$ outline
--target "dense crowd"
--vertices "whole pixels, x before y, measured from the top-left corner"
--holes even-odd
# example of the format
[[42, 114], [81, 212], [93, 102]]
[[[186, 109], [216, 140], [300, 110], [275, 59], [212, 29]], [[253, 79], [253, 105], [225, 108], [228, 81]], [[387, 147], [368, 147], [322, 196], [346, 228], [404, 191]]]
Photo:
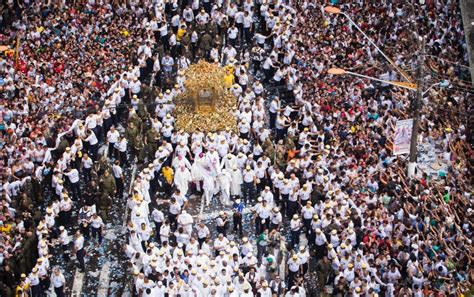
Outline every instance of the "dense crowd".
[[[326, 74], [329, 67], [336, 67], [387, 80], [402, 81], [402, 77], [344, 16], [328, 14], [320, 1], [182, 1], [129, 1], [121, 4], [104, 1], [77, 1], [73, 6], [51, 3], [6, 4], [2, 18], [2, 43], [10, 46], [0, 59], [0, 111], [2, 183], [0, 226], [1, 296], [45, 296], [51, 286], [59, 297], [67, 294], [64, 267], [50, 265], [52, 254], [66, 261], [76, 261], [80, 270], [87, 273], [87, 253], [103, 244], [105, 223], [111, 222], [111, 207], [120, 204], [128, 213], [127, 240], [123, 245], [133, 296], [400, 296], [446, 296], [469, 295], [472, 285], [472, 222], [470, 123], [470, 75], [463, 66], [468, 58], [457, 1], [422, 1], [411, 5], [398, 1], [342, 3], [339, 7], [410, 76], [414, 74], [423, 39], [426, 43], [425, 88], [445, 80], [450, 87], [433, 86], [423, 99], [418, 144], [435, 147], [444, 169], [426, 173], [419, 168], [413, 179], [406, 175], [407, 159], [392, 154], [392, 138], [397, 120], [411, 118], [413, 91], [363, 79]], [[174, 126], [175, 99], [185, 90], [183, 70], [201, 59], [223, 66], [227, 72], [224, 82], [239, 104], [234, 110], [237, 131], [184, 131]], [[218, 216], [204, 221], [189, 207], [202, 199], [203, 206], [219, 205]], [[136, 175], [129, 171], [132, 166], [139, 167]]]

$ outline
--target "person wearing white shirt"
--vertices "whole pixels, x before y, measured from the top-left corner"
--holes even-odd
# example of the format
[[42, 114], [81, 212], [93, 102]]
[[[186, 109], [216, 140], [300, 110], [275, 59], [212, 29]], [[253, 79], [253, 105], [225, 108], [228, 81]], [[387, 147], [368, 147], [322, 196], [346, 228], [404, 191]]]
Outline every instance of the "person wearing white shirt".
[[291, 258], [287, 261], [288, 266], [288, 270], [289, 276], [288, 274], [289, 282], [289, 287], [291, 288], [293, 286], [295, 278], [300, 274], [301, 267], [299, 258], [297, 254], [293, 254]]
[[98, 156], [98, 150], [99, 148], [98, 144], [98, 140], [94, 131], [90, 130], [89, 131], [87, 134], [87, 135], [88, 136], [83, 139], [89, 143], [89, 154], [91, 158], [95, 161], [97, 160]]
[[[237, 52], [235, 48], [233, 47], [231, 42], [229, 42], [225, 48], [223, 50], [224, 61], [222, 62], [225, 64], [227, 64], [229, 60], [235, 59]], [[229, 34], [232, 36], [235, 36], [231, 34]], [[230, 41], [230, 36], [229, 39]]]
[[246, 201], [247, 202], [253, 201], [254, 197], [255, 191], [256, 176], [254, 170], [252, 170], [250, 166], [247, 165], [245, 169], [242, 173], [243, 178], [243, 182], [242, 187], [243, 197]]
[[72, 167], [69, 171], [64, 173], [68, 178], [71, 189], [72, 195], [73, 197], [76, 201], [80, 199], [81, 197], [81, 192], [79, 180], [79, 172], [77, 169], [73, 168]]
[[257, 294], [262, 297], [272, 297], [272, 291], [268, 286], [268, 282], [266, 281], [265, 280], [262, 284], [262, 286], [259, 290], [258, 288]]
[[207, 24], [209, 21], [210, 17], [208, 13], [203, 9], [202, 9], [199, 14], [195, 17], [195, 21], [196, 19], [197, 23], [200, 23]]
[[244, 139], [248, 139], [249, 135], [249, 134], [251, 127], [250, 123], [245, 119], [243, 119], [239, 122], [238, 127], [240, 135], [240, 138]]
[[318, 228], [315, 231], [315, 239], [316, 249], [316, 253], [315, 257], [319, 260], [320, 259], [322, 259], [326, 252], [326, 246], [327, 240], [325, 234], [320, 230], [322, 229]]
[[111, 126], [110, 130], [108, 131], [106, 136], [108, 145], [108, 156], [110, 159], [113, 155], [116, 159], [118, 157], [118, 153], [115, 148], [115, 144], [119, 141], [120, 137], [120, 133], [116, 130], [114, 126]]
[[[259, 234], [270, 227], [270, 222], [271, 208], [267, 201], [262, 199], [262, 205], [256, 209], [256, 210], [258, 217], [256, 221], [257, 234]], [[260, 200], [261, 198], [257, 199]]]
[[170, 225], [168, 221], [164, 221], [161, 226], [158, 232], [159, 232], [160, 237], [160, 241], [163, 245], [164, 242], [169, 242], [170, 230]]
[[210, 231], [206, 225], [202, 222], [200, 222], [198, 226], [196, 228], [198, 239], [199, 245], [201, 248], [203, 243], [210, 234]]
[[92, 179], [91, 170], [94, 163], [87, 153], [84, 153], [82, 159], [81, 158], [82, 167], [82, 171], [84, 176], [84, 180], [86, 183], [88, 182]]
[[192, 8], [188, 5], [187, 5], [185, 9], [183, 11], [183, 15], [184, 19], [186, 22], [188, 26], [193, 22], [194, 18], [194, 13]]
[[103, 239], [102, 232], [104, 225], [102, 218], [97, 215], [99, 214], [95, 213], [94, 213], [91, 219], [91, 223], [90, 224], [91, 228], [91, 232], [92, 238], [98, 238], [98, 244], [99, 246], [102, 242], [102, 237]]
[[291, 240], [291, 244], [292, 246], [296, 246], [299, 245], [300, 239], [300, 232], [302, 225], [301, 221], [298, 215], [296, 214], [294, 214], [290, 222]]
[[60, 272], [59, 268], [55, 268], [52, 274], [50, 279], [54, 289], [54, 291], [57, 297], [64, 297], [65, 295], [64, 290], [65, 292], [65, 278], [61, 271]]
[[247, 45], [250, 45], [251, 44], [252, 34], [251, 35], [253, 21], [252, 14], [247, 11], [245, 11], [243, 17], [242, 16], [243, 30], [243, 38], [245, 41]]
[[162, 211], [156, 208], [152, 211], [152, 215], [153, 221], [155, 225], [155, 240], [156, 242], [160, 242], [159, 231], [161, 227], [161, 226], [165, 220], [165, 219], [164, 215]]
[[171, 17], [171, 23], [172, 29], [174, 33], [177, 33], [180, 21], [180, 15], [177, 13], [175, 13], [175, 15]]
[[247, 86], [249, 79], [248, 75], [245, 73], [242, 74], [238, 77], [238, 81], [243, 90], [244, 90], [248, 87]]
[[[227, 31], [228, 43], [231, 48], [233, 48], [236, 46], [237, 42], [238, 34], [239, 34], [239, 30], [233, 23], [232, 25]], [[229, 60], [229, 59], [230, 58], [226, 59]]]
[[85, 127], [92, 130], [93, 129], [95, 129], [97, 125], [97, 118], [96, 114], [91, 114], [86, 118], [85, 123]]
[[225, 236], [224, 238], [224, 234], [221, 233], [217, 236], [219, 237], [215, 239], [214, 243], [214, 247], [216, 254], [219, 254], [220, 251], [225, 251], [229, 243], [229, 241]]
[[141, 83], [138, 79], [138, 77], [134, 77], [133, 81], [130, 84], [130, 90], [131, 92], [130, 97], [132, 97], [133, 95], [137, 95], [135, 96], [140, 97], [141, 87]]
[[165, 78], [171, 78], [171, 76], [174, 64], [175, 64], [174, 59], [168, 54], [167, 54], [162, 58], [161, 63], [161, 64], [163, 67], [164, 74]]
[[76, 255], [76, 257], [79, 263], [80, 270], [83, 272], [85, 271], [85, 266], [84, 259], [85, 255], [84, 244], [85, 239], [84, 238], [80, 231], [78, 230], [76, 233], [76, 237], [74, 241], [74, 248]]
[[186, 210], [182, 210], [181, 214], [179, 215], [177, 219], [178, 221], [178, 226], [183, 228], [184, 232], [185, 232], [190, 236], [191, 236], [192, 230], [192, 225], [194, 222], [194, 221], [193, 217], [189, 214], [188, 214]]
[[116, 160], [114, 163], [114, 165], [112, 167], [112, 173], [114, 177], [117, 189], [116, 197], [120, 199], [123, 195], [124, 189], [124, 179], [123, 170], [120, 165], [121, 164], [120, 160]]
[[69, 261], [70, 258], [69, 257], [70, 241], [67, 230], [63, 227], [65, 226], [60, 226], [59, 229], [60, 234], [59, 232], [58, 240], [62, 247], [64, 255], [65, 260], [68, 261]]
[[32, 296], [41, 296], [41, 290], [39, 270], [38, 267], [34, 266], [32, 270], [28, 277], [28, 280], [31, 286], [31, 290]]
[[280, 106], [280, 101], [278, 97], [276, 97], [271, 101], [269, 109], [269, 121], [270, 129], [274, 129], [276, 124], [277, 115], [281, 105]]

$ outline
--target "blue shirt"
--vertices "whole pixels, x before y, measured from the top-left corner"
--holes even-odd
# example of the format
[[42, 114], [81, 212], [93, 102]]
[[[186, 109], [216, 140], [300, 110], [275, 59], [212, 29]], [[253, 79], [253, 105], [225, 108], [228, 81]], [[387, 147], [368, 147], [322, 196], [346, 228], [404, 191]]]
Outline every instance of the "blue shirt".
[[234, 203], [233, 205], [233, 209], [237, 212], [242, 213], [244, 208], [244, 204], [242, 203], [236, 204], [238, 203]]

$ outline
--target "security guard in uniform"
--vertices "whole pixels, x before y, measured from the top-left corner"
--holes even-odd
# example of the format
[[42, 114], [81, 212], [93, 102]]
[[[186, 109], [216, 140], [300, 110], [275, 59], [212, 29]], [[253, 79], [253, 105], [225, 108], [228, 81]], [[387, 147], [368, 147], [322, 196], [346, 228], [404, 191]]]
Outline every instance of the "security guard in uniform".
[[101, 217], [105, 219], [108, 217], [108, 211], [111, 206], [112, 202], [112, 201], [111, 197], [115, 196], [117, 189], [115, 180], [108, 170], [104, 172], [103, 176], [101, 176], [100, 181], [100, 187], [102, 190], [102, 194], [100, 198], [99, 199], [98, 205], [101, 212]]
[[129, 122], [128, 126], [125, 132], [125, 135], [128, 143], [130, 144], [132, 157], [136, 156], [136, 155], [135, 146], [136, 148], [135, 142], [139, 133], [139, 131], [137, 127], [133, 122]]
[[154, 158], [155, 152], [156, 152], [158, 148], [158, 144], [160, 140], [160, 136], [158, 132], [153, 128], [150, 128], [145, 135], [144, 142], [146, 149], [147, 155], [149, 160], [153, 160]]
[[138, 134], [134, 143], [134, 150], [135, 150], [138, 161], [140, 164], [143, 163], [146, 155], [145, 146], [142, 137], [139, 135]]

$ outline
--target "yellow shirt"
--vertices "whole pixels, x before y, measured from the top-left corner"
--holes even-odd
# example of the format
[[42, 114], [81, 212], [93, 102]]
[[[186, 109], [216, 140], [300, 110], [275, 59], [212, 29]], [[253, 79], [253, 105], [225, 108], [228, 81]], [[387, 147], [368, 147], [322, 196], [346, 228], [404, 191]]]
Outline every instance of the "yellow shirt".
[[11, 231], [11, 225], [7, 224], [9, 225], [5, 225], [1, 227], [0, 228], [0, 232], [3, 233], [10, 233]]
[[233, 74], [231, 73], [224, 75], [224, 85], [226, 89], [230, 89], [233, 84], [234, 84], [235, 78]]
[[173, 169], [170, 167], [165, 167], [162, 169], [163, 175], [164, 177], [169, 184], [172, 184], [173, 180]]
[[235, 67], [233, 64], [227, 64], [225, 67], [226, 72], [232, 74], [234, 73]]
[[177, 41], [180, 41], [183, 36], [185, 35], [186, 31], [185, 29], [180, 29], [182, 28], [178, 29], [176, 36]]

